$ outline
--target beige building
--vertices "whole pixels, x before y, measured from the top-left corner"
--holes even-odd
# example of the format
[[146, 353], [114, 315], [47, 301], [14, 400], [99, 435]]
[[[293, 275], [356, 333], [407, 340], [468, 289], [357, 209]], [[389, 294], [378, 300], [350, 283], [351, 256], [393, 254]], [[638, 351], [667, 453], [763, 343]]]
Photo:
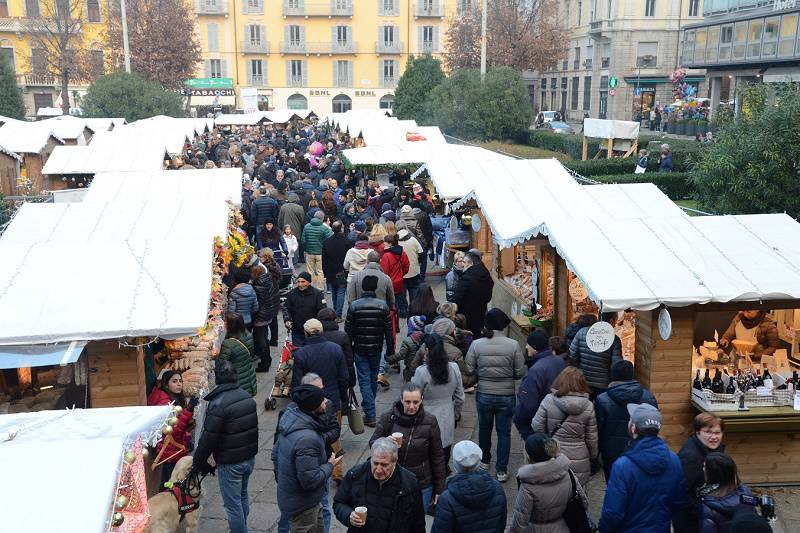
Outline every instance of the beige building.
[[204, 61], [201, 71], [191, 85], [193, 93], [192, 105], [216, 105], [230, 110], [243, 108], [242, 89], [257, 90], [259, 108], [310, 108], [318, 114], [356, 109], [391, 109], [394, 104], [394, 90], [410, 55], [429, 53], [438, 56], [443, 51], [447, 22], [460, 10], [473, 8], [477, 0], [194, 0]]
[[[570, 39], [568, 56], [551, 70], [527, 76], [534, 111], [559, 110], [570, 120], [581, 120], [586, 113], [593, 118], [632, 120], [640, 111], [646, 118], [653, 105], [663, 106], [671, 102], [672, 86], [668, 77], [679, 65], [679, 44], [682, 26], [702, 20], [702, 0], [563, 0], [560, 5], [560, 19], [566, 21]], [[686, 81], [698, 86], [701, 93], [705, 90], [703, 71], [690, 71]]]

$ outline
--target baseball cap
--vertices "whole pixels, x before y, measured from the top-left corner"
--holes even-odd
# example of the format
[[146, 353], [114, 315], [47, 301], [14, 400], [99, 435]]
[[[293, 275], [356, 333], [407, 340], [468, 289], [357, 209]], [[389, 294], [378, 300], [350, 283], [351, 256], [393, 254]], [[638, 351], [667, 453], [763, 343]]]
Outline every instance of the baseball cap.
[[660, 431], [662, 424], [662, 418], [661, 414], [657, 408], [649, 404], [635, 404], [631, 403], [626, 406], [630, 416], [630, 420], [639, 432], [648, 429], [655, 429]]
[[452, 458], [454, 467], [457, 472], [466, 472], [474, 470], [478, 465], [482, 457], [482, 453], [478, 445], [471, 441], [464, 440], [459, 442], [453, 446]]

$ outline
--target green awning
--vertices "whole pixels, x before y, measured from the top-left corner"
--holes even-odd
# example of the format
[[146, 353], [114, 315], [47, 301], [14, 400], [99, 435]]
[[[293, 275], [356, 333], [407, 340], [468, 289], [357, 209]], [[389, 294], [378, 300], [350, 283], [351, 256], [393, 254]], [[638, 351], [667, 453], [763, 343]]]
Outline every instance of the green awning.
[[[668, 76], [645, 76], [639, 77], [633, 76], [629, 76], [623, 78], [626, 83], [633, 86], [640, 85], [647, 85], [671, 83]], [[700, 83], [705, 80], [705, 76], [688, 76], [683, 79], [687, 83]]]

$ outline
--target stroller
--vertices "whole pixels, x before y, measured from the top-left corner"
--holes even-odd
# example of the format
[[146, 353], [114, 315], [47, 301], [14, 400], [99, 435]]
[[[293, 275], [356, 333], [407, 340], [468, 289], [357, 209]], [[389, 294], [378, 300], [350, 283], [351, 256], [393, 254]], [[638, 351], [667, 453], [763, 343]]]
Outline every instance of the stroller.
[[298, 348], [291, 343], [289, 335], [285, 340], [281, 356], [280, 363], [276, 372], [274, 386], [265, 401], [264, 406], [266, 410], [273, 410], [277, 408], [277, 397], [289, 397], [292, 379], [293, 361], [293, 353]]

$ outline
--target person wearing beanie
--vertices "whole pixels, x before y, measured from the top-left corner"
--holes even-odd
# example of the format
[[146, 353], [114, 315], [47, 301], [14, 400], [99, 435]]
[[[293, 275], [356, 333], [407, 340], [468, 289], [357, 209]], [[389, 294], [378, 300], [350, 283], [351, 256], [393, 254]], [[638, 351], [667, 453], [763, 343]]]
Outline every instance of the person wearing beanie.
[[257, 198], [253, 200], [250, 207], [249, 220], [256, 229], [256, 242], [260, 241], [261, 232], [263, 231], [265, 221], [269, 218], [273, 220], [277, 219], [279, 210], [277, 202], [267, 193], [266, 189], [262, 189], [261, 193]]
[[425, 320], [424, 316], [416, 315], [408, 318], [407, 323], [407, 335], [403, 340], [396, 353], [385, 360], [389, 364], [396, 364], [402, 361], [404, 362], [403, 375], [404, 381], [409, 381], [413, 376], [417, 367], [420, 363], [421, 359], [417, 354], [422, 342], [424, 336]]
[[394, 225], [397, 231], [398, 243], [403, 249], [407, 256], [409, 261], [409, 268], [403, 277], [404, 288], [402, 292], [402, 298], [398, 298], [398, 310], [400, 317], [404, 317], [408, 315], [408, 307], [410, 302], [415, 298], [418, 287], [425, 280], [421, 273], [419, 258], [425, 251], [416, 236], [409, 230], [405, 221], [401, 219]]
[[612, 365], [611, 372], [611, 382], [607, 391], [599, 395], [595, 401], [595, 411], [597, 420], [599, 444], [605, 477], [608, 481], [613, 463], [625, 450], [629, 442], [628, 423], [630, 419], [626, 406], [631, 403], [636, 404], [646, 403], [658, 408], [655, 396], [634, 379], [634, 368], [632, 362], [621, 360]]
[[533, 433], [526, 438], [525, 445], [527, 463], [519, 468], [517, 475], [519, 486], [508, 533], [536, 532], [540, 531], [566, 533], [570, 531], [563, 517], [568, 502], [576, 490], [588, 509], [587, 499], [582, 487], [574, 478], [570, 470], [570, 460], [560, 450], [558, 442], [543, 433]]
[[507, 512], [506, 497], [501, 485], [479, 468], [482, 454], [478, 445], [470, 441], [464, 440], [453, 445], [452, 460], [454, 474], [447, 479], [447, 489], [441, 494], [437, 503], [435, 518], [430, 533], [450, 533], [456, 531], [468, 533], [487, 533], [505, 531]]
[[310, 319], [315, 318], [320, 310], [326, 307], [324, 293], [311, 285], [311, 275], [307, 272], [301, 272], [297, 278], [296, 285], [287, 295], [283, 308], [284, 325], [292, 335], [292, 341], [296, 346], [300, 346], [304, 343], [305, 337], [304, 324]]
[[311, 318], [304, 323], [305, 341], [304, 345], [295, 351], [292, 378], [292, 388], [300, 385], [302, 379], [306, 374], [313, 373], [320, 377], [324, 385], [325, 397], [331, 401], [335, 411], [340, 411], [342, 404], [347, 402], [347, 398], [349, 378], [344, 352], [340, 346], [322, 336], [323, 326], [317, 318]]
[[[479, 436], [479, 444], [483, 452], [482, 468], [489, 470], [491, 460], [492, 430], [496, 425], [497, 437], [497, 452], [496, 473], [498, 481], [505, 482], [508, 478], [508, 465], [510, 453], [510, 440], [511, 426], [515, 401], [515, 380], [523, 377], [526, 368], [521, 348], [516, 341], [507, 337], [503, 331], [511, 321], [501, 310], [495, 308], [486, 313], [486, 329], [483, 337], [473, 341], [466, 354], [465, 369], [467, 375], [474, 376], [478, 378], [476, 401], [478, 414]], [[462, 310], [462, 303], [457, 306]]]
[[531, 332], [527, 339], [526, 347], [530, 367], [519, 386], [516, 405], [514, 411], [514, 423], [522, 439], [526, 440], [533, 432], [532, 421], [542, 401], [549, 391], [553, 383], [566, 366], [565, 360], [551, 352], [549, 345], [549, 337], [544, 330], [538, 329]]
[[325, 280], [322, 263], [322, 254], [323, 244], [326, 239], [333, 235], [332, 229], [323, 223], [325, 215], [322, 211], [317, 211], [312, 218], [310, 222], [305, 225], [302, 232], [301, 241], [305, 254], [305, 259], [307, 266], [307, 270], [311, 273], [314, 286], [318, 288], [323, 288]]
[[[466, 329], [472, 332], [476, 339], [483, 335], [482, 328], [487, 314], [486, 309], [492, 297], [493, 283], [491, 275], [481, 260], [479, 255], [470, 251], [463, 256], [463, 272], [449, 301], [457, 304], [459, 312], [465, 315], [467, 323]], [[506, 329], [502, 327], [496, 329]]]
[[320, 533], [324, 531], [321, 499], [332, 473], [334, 466], [341, 461], [341, 457], [337, 458], [334, 453], [327, 455], [325, 441], [321, 433], [325, 428], [320, 416], [326, 412], [327, 404], [323, 390], [313, 384], [302, 384], [293, 388], [291, 395], [292, 402], [279, 417], [276, 433], [276, 439], [271, 456], [274, 467], [277, 486], [277, 499], [280, 512], [289, 519], [289, 530], [294, 531], [314, 531]]
[[378, 276], [368, 275], [362, 279], [362, 296], [351, 303], [348, 308], [345, 321], [345, 331], [352, 341], [354, 357], [365, 418], [364, 424], [373, 428], [376, 422], [375, 397], [377, 393], [377, 381], [383, 346], [385, 341], [387, 355], [391, 356], [395, 352], [393, 325], [389, 307], [385, 300], [378, 298], [375, 292], [378, 286]]

